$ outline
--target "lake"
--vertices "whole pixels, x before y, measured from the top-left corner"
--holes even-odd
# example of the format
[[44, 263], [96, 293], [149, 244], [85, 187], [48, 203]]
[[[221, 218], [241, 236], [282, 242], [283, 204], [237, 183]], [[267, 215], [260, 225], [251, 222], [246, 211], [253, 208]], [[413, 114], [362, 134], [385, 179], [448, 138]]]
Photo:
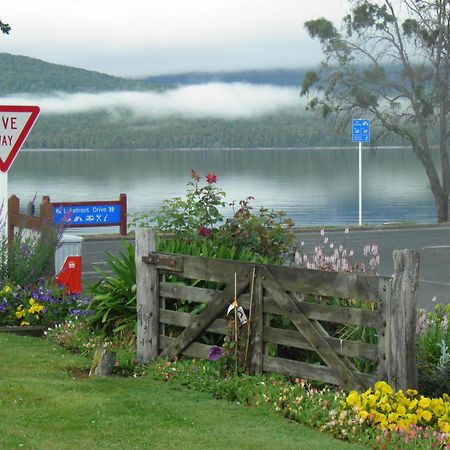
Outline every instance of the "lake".
[[[227, 194], [226, 201], [238, 201], [248, 196], [256, 197], [252, 205], [285, 211], [299, 226], [316, 225], [358, 225], [358, 147], [337, 149], [241, 149], [109, 151], [89, 150], [21, 150], [9, 173], [9, 195], [16, 194], [24, 207], [37, 192], [38, 200], [44, 195], [49, 195], [52, 201], [85, 201], [118, 199], [120, 192], [128, 195], [128, 210], [132, 213], [153, 210], [157, 211], [164, 199], [184, 195], [192, 168], [204, 175], [214, 170], [218, 177], [218, 184]], [[374, 224], [398, 221], [411, 221], [419, 223], [436, 223], [434, 202], [424, 170], [410, 149], [398, 148], [363, 149], [363, 223]]]

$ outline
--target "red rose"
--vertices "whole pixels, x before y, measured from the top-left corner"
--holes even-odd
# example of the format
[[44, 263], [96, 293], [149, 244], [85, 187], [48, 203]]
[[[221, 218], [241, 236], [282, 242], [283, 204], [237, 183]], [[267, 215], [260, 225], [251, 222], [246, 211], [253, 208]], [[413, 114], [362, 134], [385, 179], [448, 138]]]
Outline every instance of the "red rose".
[[213, 172], [209, 172], [206, 177], [206, 181], [211, 184], [212, 183], [216, 183], [217, 179], [217, 177], [215, 173]]

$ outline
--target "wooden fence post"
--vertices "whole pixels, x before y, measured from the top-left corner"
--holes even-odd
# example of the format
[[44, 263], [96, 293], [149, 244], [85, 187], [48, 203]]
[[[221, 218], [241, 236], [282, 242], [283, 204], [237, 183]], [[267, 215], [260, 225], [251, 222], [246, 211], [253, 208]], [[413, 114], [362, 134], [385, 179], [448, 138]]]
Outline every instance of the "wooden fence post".
[[386, 295], [386, 334], [385, 338], [386, 350], [386, 363], [387, 381], [395, 390], [413, 388], [417, 388], [418, 380], [417, 375], [415, 339], [416, 331], [417, 307], [417, 299], [419, 279], [419, 253], [413, 250], [395, 250], [393, 254], [394, 264], [394, 273], [391, 284], [390, 295]]
[[8, 232], [7, 230], [8, 236], [8, 250], [9, 252], [13, 249], [14, 235], [14, 229], [16, 224], [13, 218], [17, 214], [19, 214], [20, 208], [20, 201], [18, 197], [13, 194], [9, 197], [8, 202], [8, 213], [7, 224]]
[[253, 341], [252, 348], [250, 368], [256, 373], [260, 374], [263, 370], [263, 361], [264, 343], [263, 330], [264, 324], [263, 317], [264, 319], [263, 306], [263, 287], [260, 268], [256, 268], [256, 274], [252, 318], [249, 331]]
[[158, 284], [157, 270], [153, 265], [149, 265], [141, 260], [143, 256], [148, 256], [150, 252], [156, 252], [156, 234], [154, 229], [137, 229], [135, 236], [135, 249], [137, 300], [137, 361], [140, 363], [146, 363], [158, 356], [159, 350], [159, 288]]

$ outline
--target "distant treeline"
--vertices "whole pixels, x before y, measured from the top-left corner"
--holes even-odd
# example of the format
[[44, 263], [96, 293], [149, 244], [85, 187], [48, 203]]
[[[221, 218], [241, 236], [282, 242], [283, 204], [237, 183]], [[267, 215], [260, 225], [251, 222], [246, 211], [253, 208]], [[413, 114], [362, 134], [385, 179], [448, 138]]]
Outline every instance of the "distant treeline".
[[253, 84], [268, 84], [280, 86], [289, 86], [300, 87], [307, 69], [277, 69], [273, 70], [253, 70], [226, 72], [192, 72], [176, 74], [170, 74], [146, 77], [142, 80], [152, 83], [168, 85], [172, 84], [177, 85], [181, 85], [200, 84], [214, 82], [222, 82], [226, 83], [241, 82]]
[[[279, 114], [258, 119], [246, 120], [232, 120], [206, 119], [190, 120], [175, 118], [161, 120], [141, 119], [126, 119], [118, 120], [105, 114], [93, 113], [58, 116], [41, 116], [34, 127], [26, 142], [26, 148], [84, 148], [117, 149], [208, 148], [223, 148], [288, 147], [345, 146], [352, 145], [350, 131], [340, 131], [325, 123], [317, 117], [309, 114]], [[378, 145], [404, 145], [399, 139], [379, 142]], [[376, 137], [376, 129], [371, 134]]]

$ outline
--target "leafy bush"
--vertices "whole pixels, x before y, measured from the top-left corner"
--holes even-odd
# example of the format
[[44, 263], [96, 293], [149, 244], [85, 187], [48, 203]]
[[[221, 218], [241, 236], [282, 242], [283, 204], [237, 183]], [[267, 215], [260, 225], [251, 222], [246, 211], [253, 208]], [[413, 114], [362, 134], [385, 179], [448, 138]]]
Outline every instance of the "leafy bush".
[[89, 307], [93, 311], [89, 319], [90, 324], [104, 333], [110, 335], [124, 329], [134, 330], [136, 325], [137, 318], [136, 305], [136, 280], [135, 249], [133, 245], [123, 240], [124, 251], [120, 251], [117, 257], [107, 251], [106, 263], [114, 275], [110, 275], [103, 270], [97, 267], [95, 269], [103, 278], [87, 288], [87, 292], [92, 296], [92, 301]]
[[192, 181], [189, 181], [185, 198], [177, 197], [165, 200], [158, 215], [152, 218], [150, 213], [133, 216], [130, 226], [147, 226], [152, 223], [156, 225], [159, 230], [172, 233], [176, 239], [187, 242], [202, 241], [209, 241], [210, 256], [222, 252], [224, 248], [234, 248], [233, 252], [250, 252], [257, 258], [268, 258], [267, 262], [281, 263], [286, 252], [294, 245], [295, 237], [292, 231], [294, 224], [291, 219], [286, 219], [284, 212], [277, 212], [262, 208], [255, 214], [250, 202], [254, 197], [249, 197], [239, 202], [239, 209], [235, 211], [233, 201], [233, 216], [225, 220], [223, 209], [226, 205], [224, 198], [226, 193], [214, 184], [219, 180], [214, 172], [207, 174], [205, 185], [200, 185], [200, 178], [197, 172], [193, 170], [191, 174]]
[[444, 393], [450, 394], [450, 331], [449, 327], [450, 309], [450, 305], [443, 305], [436, 304], [434, 310], [427, 313], [424, 309], [419, 311], [416, 333], [416, 350], [419, 381], [419, 387], [420, 391], [427, 395], [441, 395]]
[[7, 258], [7, 264], [6, 277], [9, 282], [15, 284], [19, 284], [23, 286], [36, 284], [38, 279], [53, 277], [55, 252], [61, 237], [61, 230], [49, 226], [39, 233], [20, 228], [16, 231], [12, 246]]

